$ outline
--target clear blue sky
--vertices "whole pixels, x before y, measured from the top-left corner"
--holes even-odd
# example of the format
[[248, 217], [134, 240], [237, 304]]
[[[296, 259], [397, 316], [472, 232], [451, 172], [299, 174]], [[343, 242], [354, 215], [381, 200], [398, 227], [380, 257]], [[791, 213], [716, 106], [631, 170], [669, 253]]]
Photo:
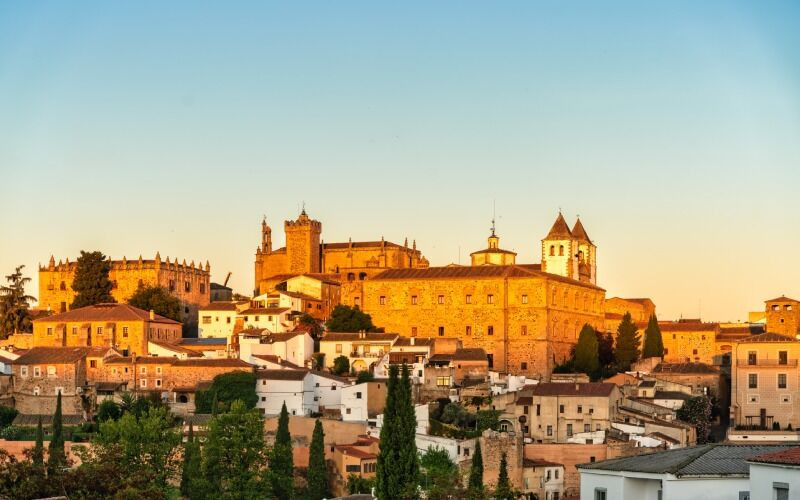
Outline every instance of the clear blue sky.
[[449, 2], [14, 2], [0, 2], [0, 272], [24, 262], [31, 273], [51, 255], [74, 258], [81, 249], [100, 249], [116, 258], [160, 255], [211, 261], [214, 281], [233, 271], [232, 284], [243, 293], [252, 288], [252, 264], [262, 213], [268, 216], [282, 245], [281, 220], [295, 216], [303, 199], [311, 215], [322, 220], [325, 240], [413, 238], [435, 266], [453, 262], [484, 246], [495, 199], [502, 246], [516, 250], [524, 262], [539, 262], [539, 244], [561, 206], [570, 223], [578, 213], [599, 247], [599, 281], [611, 296], [651, 296], [664, 319], [701, 314], [705, 319], [743, 319], [764, 300], [783, 293], [800, 297], [800, 222], [800, 2]]

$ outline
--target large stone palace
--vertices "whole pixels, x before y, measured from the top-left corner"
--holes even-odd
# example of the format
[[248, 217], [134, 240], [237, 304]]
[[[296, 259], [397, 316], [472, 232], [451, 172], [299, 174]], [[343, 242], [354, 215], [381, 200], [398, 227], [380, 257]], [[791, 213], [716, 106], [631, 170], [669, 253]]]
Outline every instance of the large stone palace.
[[566, 359], [584, 324], [603, 329], [605, 290], [596, 285], [596, 249], [579, 219], [571, 230], [560, 213], [543, 242], [541, 264], [517, 264], [515, 252], [499, 248], [499, 238], [493, 231], [488, 240], [488, 248], [472, 253], [472, 265], [439, 267], [389, 269], [370, 277], [362, 283], [363, 293], [342, 293], [342, 302], [352, 306], [358, 306], [372, 316], [373, 322], [391, 332], [414, 337], [458, 337], [465, 347], [481, 347], [487, 352], [491, 369], [547, 378], [556, 364]]
[[[210, 300], [210, 265], [192, 262], [188, 265], [185, 260], [180, 264], [177, 259], [170, 261], [169, 256], [163, 262], [158, 251], [154, 259], [144, 260], [140, 257], [135, 260], [122, 259], [110, 261], [109, 279], [113, 284], [112, 295], [118, 303], [124, 303], [133, 295], [140, 286], [162, 286], [181, 301], [183, 307], [184, 319], [196, 318], [198, 308], [207, 305]], [[46, 308], [58, 312], [66, 312], [75, 298], [75, 292], [71, 289], [78, 263], [69, 261], [56, 263], [52, 255], [48, 265], [39, 267], [39, 303], [41, 308]]]
[[416, 248], [416, 241], [409, 247], [407, 238], [403, 245], [383, 240], [370, 241], [326, 243], [321, 240], [322, 226], [321, 222], [311, 219], [304, 209], [297, 219], [284, 222], [285, 246], [273, 250], [272, 230], [264, 218], [261, 230], [261, 244], [257, 247], [255, 257], [255, 282], [254, 293], [258, 295], [271, 291], [275, 285], [291, 276], [306, 274], [329, 274], [344, 282], [359, 282], [388, 269], [417, 268], [428, 268], [428, 262]]

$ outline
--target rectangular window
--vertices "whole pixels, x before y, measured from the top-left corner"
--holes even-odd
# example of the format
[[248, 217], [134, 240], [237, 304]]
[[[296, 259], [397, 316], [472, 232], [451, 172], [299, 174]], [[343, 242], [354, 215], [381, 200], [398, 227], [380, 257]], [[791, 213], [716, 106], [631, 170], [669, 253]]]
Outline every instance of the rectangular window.
[[493, 304], [494, 302], [493, 294], [488, 294], [487, 297], [487, 303], [489, 304]]
[[417, 305], [417, 297], [416, 295], [412, 295], [411, 298], [411, 304], [413, 305]]
[[590, 424], [584, 424], [584, 432], [590, 432], [591, 428], [590, 430]]
[[147, 367], [145, 366], [140, 366], [140, 374], [145, 375], [147, 374]]
[[465, 334], [466, 336], [470, 336], [472, 332], [472, 327], [469, 325], [465, 327]]
[[471, 294], [467, 294], [465, 297], [465, 303], [467, 304], [471, 304], [472, 302], [472, 296]]
[[748, 377], [748, 385], [750, 389], [754, 389], [758, 387], [758, 375], [756, 374], [749, 374]]
[[142, 388], [146, 388], [147, 386], [147, 379], [140, 379], [140, 387]]
[[521, 300], [522, 304], [527, 304], [528, 302], [528, 296], [527, 294], [523, 294]]
[[494, 331], [493, 326], [488, 326], [487, 329], [487, 335], [493, 335], [494, 333]]
[[362, 395], [362, 393], [360, 392], [356, 392], [356, 399], [361, 399]]
[[786, 351], [779, 351], [779, 364], [782, 365], [787, 365], [788, 363], [788, 352]]
[[385, 305], [386, 301], [386, 297], [385, 296], [381, 296], [380, 295], [379, 300], [380, 305]]
[[748, 353], [748, 365], [756, 365], [757, 363], [757, 354], [755, 351], [751, 351], [749, 352]]
[[548, 425], [546, 429], [546, 432], [548, 437], [552, 437], [553, 433], [553, 430], [552, 425]]
[[493, 354], [487, 354], [488, 367], [491, 368], [493, 368]]
[[39, 366], [35, 366], [33, 370], [33, 376], [36, 377], [40, 377], [41, 375], [41, 369]]
[[450, 377], [448, 376], [439, 376], [441, 377], [437, 377], [436, 382], [437, 386], [442, 387], [449, 387], [450, 385]]
[[573, 425], [571, 424], [567, 424], [567, 430], [566, 428], [567, 436], [568, 437], [572, 437], [573, 433]]
[[203, 316], [202, 319], [202, 323], [205, 324], [211, 324], [212, 320], [212, 317], [210, 316]]
[[594, 492], [594, 500], [607, 500], [607, 494], [606, 489], [596, 488]]
[[439, 326], [438, 329], [438, 335], [443, 338], [445, 330], [444, 326]]
[[522, 325], [521, 328], [521, 335], [527, 335], [528, 332], [527, 325]]
[[185, 283], [184, 289], [185, 287], [185, 292], [191, 292], [191, 282], [187, 281]]
[[127, 338], [128, 336], [128, 327], [126, 326], [122, 328], [122, 334], [123, 338]]
[[444, 295], [438, 295], [437, 300], [438, 304], [444, 304]]
[[103, 327], [98, 327], [96, 328], [96, 332], [98, 335], [102, 335], [103, 333]]
[[72, 334], [75, 335], [77, 334], [78, 330], [78, 328], [76, 327], [72, 327]]
[[789, 500], [789, 483], [773, 483], [773, 498], [776, 500]]
[[416, 337], [418, 332], [417, 327], [411, 327], [411, 335], [412, 337]]
[[23, 377], [27, 377], [28, 375], [28, 367], [26, 366], [21, 366], [20, 369], [20, 376]]
[[527, 370], [527, 362], [521, 362], [521, 370]]
[[47, 330], [47, 335], [52, 335], [53, 331], [53, 328], [52, 327], [48, 327]]
[[95, 360], [90, 360], [89, 364], [90, 368], [96, 368], [97, 366], [97, 361]]
[[778, 375], [778, 388], [781, 389], [786, 389], [787, 385], [787, 375], [782, 373]]
[[536, 407], [536, 416], [540, 416], [541, 405], [539, 404], [537, 404]]
[[564, 412], [565, 414], [565, 405], [561, 404], [559, 407], [559, 413], [563, 414]]
[[582, 405], [578, 405], [577, 408], [577, 412], [578, 414], [582, 414]]
[[161, 373], [162, 375], [162, 368], [161, 366], [157, 366], [156, 369], [156, 374], [160, 375]]
[[335, 352], [337, 353], [341, 353], [342, 351], [342, 344], [336, 344], [335, 347]]
[[160, 379], [156, 379], [155, 382], [155, 386], [157, 387], [161, 387], [162, 383], [162, 380]]

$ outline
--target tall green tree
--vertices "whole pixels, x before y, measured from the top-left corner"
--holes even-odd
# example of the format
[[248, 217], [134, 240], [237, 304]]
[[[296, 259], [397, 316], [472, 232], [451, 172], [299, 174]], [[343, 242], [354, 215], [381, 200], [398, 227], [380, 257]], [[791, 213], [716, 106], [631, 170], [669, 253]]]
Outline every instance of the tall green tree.
[[380, 436], [379, 452], [376, 467], [376, 495], [379, 500], [385, 500], [401, 498], [405, 486], [401, 481], [399, 470], [399, 460], [398, 453], [400, 446], [399, 442], [400, 428], [399, 420], [397, 415], [398, 369], [397, 365], [389, 365], [389, 377], [387, 383], [387, 393]]
[[78, 258], [72, 288], [76, 294], [70, 309], [80, 308], [100, 303], [116, 302], [111, 293], [113, 286], [109, 279], [110, 263], [100, 251], [87, 252], [83, 250]]
[[415, 410], [412, 398], [409, 367], [405, 362], [402, 366], [400, 379], [397, 389], [397, 396], [395, 402], [397, 408], [396, 415], [398, 422], [398, 445], [397, 454], [400, 479], [406, 488], [403, 494], [405, 498], [412, 498], [416, 496], [416, 487], [419, 477], [419, 469], [418, 454], [416, 446], [416, 433], [417, 423]]
[[603, 332], [597, 331], [598, 353], [599, 361], [601, 367], [607, 367], [614, 363], [614, 341], [612, 333], [608, 332]]
[[643, 358], [654, 357], [663, 357], [664, 346], [661, 331], [656, 317], [654, 313], [649, 319], [648, 325], [645, 331], [644, 338], [644, 342], [642, 356]]
[[631, 366], [639, 357], [639, 350], [641, 342], [640, 336], [637, 331], [636, 325], [632, 321], [630, 313], [626, 312], [617, 330], [617, 335], [614, 356], [617, 362], [619, 371], [624, 371], [629, 370]]
[[575, 359], [574, 368], [579, 371], [594, 376], [598, 373], [600, 367], [599, 358], [599, 346], [596, 333], [593, 327], [585, 323], [580, 333], [575, 352]]
[[469, 476], [468, 489], [468, 494], [470, 498], [475, 499], [483, 498], [484, 496], [483, 474], [484, 470], [482, 456], [480, 441], [480, 437], [476, 441], [476, 445], [472, 460]]
[[128, 300], [128, 304], [147, 311], [151, 310], [160, 315], [179, 322], [182, 321], [182, 308], [181, 301], [176, 297], [170, 294], [166, 288], [161, 286], [141, 286], [136, 291]]
[[197, 482], [201, 475], [202, 461], [201, 452], [199, 443], [194, 440], [193, 423], [189, 420], [189, 427], [187, 439], [183, 448], [183, 464], [181, 476], [180, 490], [182, 495], [188, 498], [196, 498], [201, 495], [198, 494]]
[[272, 485], [273, 493], [277, 499], [282, 500], [292, 499], [294, 492], [294, 472], [292, 448], [291, 435], [289, 429], [289, 419], [287, 407], [284, 400], [279, 417], [275, 441], [272, 451], [269, 464], [272, 480]]
[[691, 398], [684, 402], [683, 406], [677, 410], [676, 415], [678, 419], [693, 425], [695, 427], [697, 436], [697, 444], [705, 444], [709, 442], [712, 416], [712, 403], [710, 398], [704, 395]]
[[334, 359], [332, 369], [332, 373], [339, 375], [345, 375], [350, 372], [350, 367], [349, 358], [343, 355], [340, 355]]
[[300, 316], [299, 320], [299, 324], [304, 326], [308, 328], [309, 333], [314, 339], [318, 339], [322, 336], [323, 328], [319, 321], [308, 313], [305, 313]]
[[425, 492], [425, 499], [430, 500], [448, 500], [465, 497], [460, 482], [460, 474], [457, 466], [450, 458], [446, 450], [438, 447], [431, 447], [420, 456], [420, 486]]
[[307, 500], [320, 500], [329, 496], [329, 492], [327, 470], [325, 460], [324, 437], [323, 427], [321, 421], [317, 418], [315, 425], [309, 451], [309, 464], [307, 476], [308, 487], [307, 492]]
[[507, 468], [507, 458], [506, 453], [502, 453], [500, 464], [498, 479], [494, 494], [494, 500], [515, 500], [516, 497], [511, 487], [509, 480]]
[[203, 450], [202, 469], [202, 479], [193, 482], [194, 498], [210, 498], [218, 496], [225, 499], [245, 499], [272, 498], [269, 479], [265, 477], [266, 453], [264, 442], [263, 423], [257, 410], [249, 409], [241, 401], [234, 401], [227, 413], [221, 413], [211, 420], [207, 439]]
[[200, 391], [196, 394], [196, 405], [198, 413], [215, 413], [214, 409], [215, 403], [225, 409], [234, 401], [238, 400], [243, 402], [248, 409], [254, 408], [258, 400], [255, 389], [256, 385], [256, 376], [253, 372], [235, 371], [215, 376], [209, 389]]
[[375, 327], [373, 323], [370, 315], [363, 312], [357, 307], [351, 307], [344, 305], [337, 305], [331, 313], [330, 318], [326, 324], [328, 330], [332, 332], [354, 332], [365, 331], [370, 332], [375, 331]]
[[39, 416], [37, 424], [35, 443], [35, 445], [31, 456], [33, 464], [40, 467], [44, 465], [44, 456], [43, 433], [42, 421], [41, 416]]
[[62, 396], [60, 390], [57, 397], [56, 407], [52, 423], [52, 434], [48, 449], [48, 458], [47, 463], [49, 472], [54, 472], [66, 465], [66, 459], [65, 446], [63, 432], [62, 405]]
[[28, 277], [25, 277], [22, 272], [24, 265], [17, 266], [13, 273], [5, 277], [8, 284], [0, 287], [0, 338], [5, 338], [16, 332], [32, 332], [32, 321], [29, 309], [30, 303], [34, 301], [35, 297], [25, 294], [25, 286], [32, 280]]

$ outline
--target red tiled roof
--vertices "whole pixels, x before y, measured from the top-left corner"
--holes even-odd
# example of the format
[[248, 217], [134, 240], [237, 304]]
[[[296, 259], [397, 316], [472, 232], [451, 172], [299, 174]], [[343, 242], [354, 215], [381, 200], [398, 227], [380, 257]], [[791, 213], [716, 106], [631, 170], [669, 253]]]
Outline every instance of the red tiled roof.
[[486, 249], [475, 251], [470, 254], [471, 255], [481, 254], [488, 253], [495, 253], [506, 254], [517, 255], [517, 253], [512, 251], [502, 249], [498, 248], [486, 248]]
[[353, 445], [335, 445], [335, 448], [350, 456], [352, 456], [361, 459], [367, 459], [376, 458], [377, 456], [373, 453], [361, 450]]
[[11, 363], [18, 365], [45, 364], [49, 363], [60, 364], [74, 363], [82, 359], [87, 356], [103, 356], [113, 349], [105, 347], [33, 347]]
[[289, 368], [296, 369], [302, 369], [303, 367], [282, 359], [278, 355], [254, 354], [253, 353], [252, 357], [275, 364]]
[[542, 383], [532, 386], [532, 395], [537, 396], [566, 396], [589, 397], [608, 397], [616, 386], [610, 383], [552, 383]]
[[400, 336], [396, 341], [393, 346], [398, 347], [429, 347], [433, 345], [435, 339], [428, 338], [414, 337], [414, 343], [412, 346], [410, 337], [404, 337]]
[[765, 301], [765, 303], [774, 302], [787, 302], [800, 303], [800, 301], [782, 295], [780, 297]]
[[488, 359], [485, 351], [481, 348], [459, 348], [453, 353], [452, 358], [455, 361], [487, 361], [488, 364]]
[[[700, 322], [663, 322], [659, 321], [658, 324], [661, 332], [694, 332], [719, 331], [719, 323], [711, 322], [706, 323]], [[646, 322], [636, 322], [637, 329], [642, 330], [647, 329], [648, 323]]]
[[772, 332], [765, 332], [767, 333], [758, 334], [743, 338], [738, 341], [741, 343], [750, 343], [773, 342], [798, 342], [798, 340], [792, 337], [779, 334]]
[[243, 368], [252, 368], [254, 366], [238, 358], [193, 358], [191, 359], [176, 359], [174, 363], [175, 366], [186, 367], [220, 367]]
[[559, 212], [556, 220], [550, 230], [545, 239], [572, 239], [573, 236], [561, 212]]
[[305, 294], [297, 292], [287, 291], [278, 291], [278, 294], [285, 295], [290, 297], [304, 300], [320, 302], [322, 299]]
[[765, 463], [787, 465], [793, 465], [800, 466], [800, 447], [797, 447], [789, 449], [771, 453], [762, 454], [752, 458], [751, 461]]
[[715, 367], [704, 363], [661, 363], [653, 369], [653, 373], [657, 373], [668, 374], [672, 373], [681, 374], [719, 374], [719, 370]]
[[191, 357], [202, 357], [202, 354], [195, 350], [189, 349], [179, 345], [170, 343], [151, 340], [148, 340], [148, 342], [156, 345], [165, 349], [170, 350], [174, 352], [181, 353], [185, 354]]
[[558, 463], [545, 460], [541, 459], [531, 459], [523, 458], [523, 467], [540, 467], [544, 466], [555, 467], [563, 467], [563, 464]]
[[256, 379], [276, 380], [299, 381], [303, 380], [308, 374], [308, 370], [278, 369], [258, 369], [256, 372]]
[[415, 280], [458, 279], [527, 278], [539, 277], [599, 290], [604, 290], [594, 285], [565, 277], [540, 271], [533, 265], [515, 265], [465, 266], [450, 266], [440, 267], [389, 269], [369, 279], [373, 280]]
[[249, 308], [242, 311], [237, 314], [242, 315], [261, 314], [266, 315], [277, 315], [290, 310], [289, 308], [279, 308]]
[[[356, 248], [377, 248], [381, 247], [382, 243], [381, 241], [362, 241], [358, 242], [344, 242], [326, 243], [322, 244], [322, 249], [346, 249], [351, 247]], [[401, 245], [388, 241], [384, 241], [383, 244], [387, 247], [396, 247], [400, 249]]]
[[106, 321], [154, 321], [160, 323], [174, 324], [178, 325], [181, 323], [157, 314], [154, 316], [155, 320], [150, 320], [150, 312], [135, 307], [128, 304], [108, 303], [102, 303], [73, 310], [34, 320], [34, 322], [49, 323], [88, 321], [93, 321], [97, 322]]
[[369, 332], [363, 333], [335, 332], [326, 332], [324, 336], [321, 338], [321, 342], [346, 341], [359, 341], [382, 342], [393, 342], [399, 335], [395, 333], [389, 333]]
[[584, 241], [592, 244], [592, 243], [582, 223], [579, 218], [578, 218], [571, 232], [574, 237], [580, 241]]
[[237, 311], [237, 305], [240, 305], [246, 303], [246, 301], [219, 301], [217, 302], [212, 302], [205, 306], [199, 308], [200, 311]]

